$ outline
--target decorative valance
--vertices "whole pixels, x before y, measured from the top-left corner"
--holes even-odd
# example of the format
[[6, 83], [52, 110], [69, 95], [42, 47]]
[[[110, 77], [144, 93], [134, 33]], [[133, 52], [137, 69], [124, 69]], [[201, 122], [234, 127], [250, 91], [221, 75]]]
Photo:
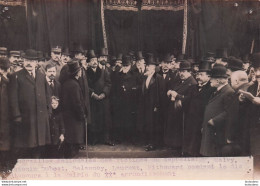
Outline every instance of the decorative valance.
[[0, 0], [0, 5], [7, 6], [25, 6], [25, 0]]

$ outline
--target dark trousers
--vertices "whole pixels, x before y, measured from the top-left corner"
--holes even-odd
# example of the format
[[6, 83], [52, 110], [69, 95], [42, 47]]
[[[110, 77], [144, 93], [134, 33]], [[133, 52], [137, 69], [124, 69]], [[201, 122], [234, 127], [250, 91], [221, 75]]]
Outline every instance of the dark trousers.
[[45, 146], [37, 146], [39, 147], [29, 148], [16, 148], [14, 149], [14, 153], [17, 159], [37, 159], [44, 158]]
[[44, 158], [52, 159], [52, 158], [56, 159], [60, 158], [64, 158], [64, 147], [63, 142], [62, 144], [54, 145], [47, 145], [45, 149], [45, 153]]
[[64, 146], [64, 158], [69, 158], [67, 159], [73, 158], [79, 153], [79, 149], [80, 145], [78, 144], [65, 143]]

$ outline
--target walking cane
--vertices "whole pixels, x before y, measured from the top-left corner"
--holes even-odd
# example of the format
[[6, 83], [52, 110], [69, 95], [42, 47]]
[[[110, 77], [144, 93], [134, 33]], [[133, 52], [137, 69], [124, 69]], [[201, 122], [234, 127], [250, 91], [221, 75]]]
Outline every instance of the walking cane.
[[85, 134], [86, 138], [85, 140], [86, 142], [86, 156], [88, 159], [88, 145], [87, 140], [88, 142], [87, 138], [88, 134], [87, 136], [87, 130], [88, 132], [87, 127], [87, 119], [85, 122], [85, 128], [86, 136]]

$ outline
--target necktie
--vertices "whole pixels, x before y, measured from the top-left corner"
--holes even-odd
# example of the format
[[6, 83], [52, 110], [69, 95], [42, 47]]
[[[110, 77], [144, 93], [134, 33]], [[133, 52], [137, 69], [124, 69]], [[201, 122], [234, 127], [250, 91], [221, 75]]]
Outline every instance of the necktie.
[[50, 84], [51, 88], [54, 88], [54, 85], [53, 80], [50, 80]]
[[30, 75], [34, 80], [34, 76], [32, 70], [30, 73]]

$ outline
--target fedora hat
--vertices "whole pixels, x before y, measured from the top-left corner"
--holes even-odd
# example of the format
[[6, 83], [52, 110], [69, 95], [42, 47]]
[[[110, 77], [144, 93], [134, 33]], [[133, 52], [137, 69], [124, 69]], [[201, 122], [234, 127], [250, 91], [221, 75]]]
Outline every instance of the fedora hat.
[[0, 68], [7, 70], [10, 66], [10, 62], [8, 58], [6, 57], [0, 57]]
[[180, 63], [180, 67], [179, 70], [191, 70], [191, 63], [189, 61], [185, 60]]
[[211, 77], [214, 78], [226, 78], [228, 77], [226, 72], [227, 72], [226, 66], [225, 68], [224, 66], [219, 64], [220, 65], [215, 65], [211, 71]]
[[101, 48], [100, 53], [99, 57], [100, 56], [108, 56], [108, 49], [106, 48]]
[[29, 49], [25, 51], [23, 58], [24, 58], [28, 60], [38, 60], [39, 56], [38, 58], [38, 52], [36, 50], [32, 49]]
[[75, 75], [81, 68], [79, 62], [79, 60], [74, 58], [75, 59], [73, 59], [67, 63], [69, 68], [69, 72], [70, 70], [71, 75]]
[[229, 56], [227, 68], [231, 69], [232, 71], [243, 70], [243, 61], [232, 56], [230, 58]]
[[206, 60], [202, 60], [200, 64], [199, 63], [199, 68], [198, 72], [210, 72], [211, 70], [211, 62], [210, 62]]

